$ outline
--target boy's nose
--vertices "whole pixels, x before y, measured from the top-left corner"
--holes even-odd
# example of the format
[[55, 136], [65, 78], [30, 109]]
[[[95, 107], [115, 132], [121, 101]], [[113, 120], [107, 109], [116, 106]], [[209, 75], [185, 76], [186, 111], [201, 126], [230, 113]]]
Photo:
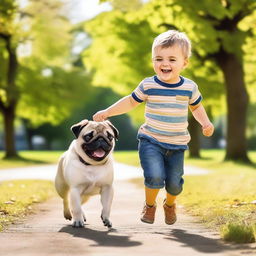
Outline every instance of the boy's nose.
[[167, 66], [169, 65], [169, 61], [168, 60], [164, 60], [162, 63], [162, 65]]

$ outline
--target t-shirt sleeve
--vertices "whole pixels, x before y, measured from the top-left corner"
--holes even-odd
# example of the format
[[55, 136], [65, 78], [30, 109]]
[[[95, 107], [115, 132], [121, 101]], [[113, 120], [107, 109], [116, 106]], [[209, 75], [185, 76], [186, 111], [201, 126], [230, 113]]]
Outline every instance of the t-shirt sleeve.
[[194, 88], [193, 88], [191, 97], [189, 101], [190, 106], [191, 105], [195, 105], [199, 104], [202, 100], [202, 96], [198, 88], [198, 85], [196, 84], [194, 84]]
[[140, 103], [146, 100], [147, 99], [147, 95], [145, 93], [143, 83], [144, 81], [144, 79], [132, 93], [131, 96], [132, 94], [133, 99]]

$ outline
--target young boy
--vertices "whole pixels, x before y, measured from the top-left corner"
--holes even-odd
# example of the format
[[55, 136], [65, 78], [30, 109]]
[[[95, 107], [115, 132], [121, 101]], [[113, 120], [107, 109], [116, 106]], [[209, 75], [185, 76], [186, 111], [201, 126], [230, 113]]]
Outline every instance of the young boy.
[[93, 116], [94, 121], [103, 121], [109, 117], [119, 115], [128, 112], [144, 101], [146, 102], [145, 113], [145, 122], [140, 128], [138, 132], [140, 161], [144, 172], [145, 195], [146, 200], [141, 217], [141, 221], [153, 224], [155, 217], [156, 204], [155, 202], [159, 189], [165, 187], [166, 191], [166, 198], [163, 205], [165, 216], [165, 223], [170, 225], [176, 222], [176, 209], [175, 198], [181, 193], [184, 180], [182, 179], [183, 174], [184, 152], [188, 147], [187, 144], [190, 140], [190, 136], [187, 130], [188, 123], [187, 119], [189, 107], [194, 117], [202, 125], [202, 131], [205, 136], [211, 136], [215, 128], [210, 121], [201, 102], [202, 98], [197, 85], [193, 81], [179, 75], [188, 64], [188, 60], [191, 54], [191, 43], [185, 34], [174, 30], [169, 30], [156, 37], [153, 43], [152, 50], [152, 56], [153, 66], [156, 76], [145, 78], [131, 94], [121, 99], [117, 102], [106, 109], [98, 112]]

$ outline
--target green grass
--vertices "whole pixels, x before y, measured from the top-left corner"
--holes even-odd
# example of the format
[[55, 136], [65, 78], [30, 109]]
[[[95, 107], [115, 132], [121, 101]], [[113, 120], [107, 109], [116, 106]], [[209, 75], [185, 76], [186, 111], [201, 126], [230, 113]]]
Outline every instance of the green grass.
[[[225, 155], [225, 151], [223, 150], [202, 150], [201, 153], [201, 159], [192, 158], [188, 158], [188, 152], [187, 150], [186, 155], [185, 164], [192, 165], [203, 168], [213, 170], [223, 170], [228, 168], [229, 169], [238, 169], [242, 167], [240, 166], [246, 167], [247, 165], [236, 163], [232, 161], [227, 161], [223, 162]], [[254, 167], [256, 167], [256, 151], [250, 151], [248, 155], [251, 160], [254, 161]], [[250, 169], [252, 166], [249, 165]]]
[[221, 232], [224, 239], [224, 240], [239, 243], [251, 243], [255, 242], [255, 239], [256, 225], [253, 225], [253, 226], [241, 223], [239, 224], [240, 223], [233, 224], [235, 223], [229, 223], [223, 227]]
[[[211, 170], [210, 174], [199, 176], [185, 176], [184, 192], [178, 198], [178, 202], [185, 206], [186, 209], [189, 213], [199, 217], [204, 224], [213, 229], [218, 229], [224, 240], [239, 242], [251, 242], [255, 241], [256, 235], [256, 206], [255, 202], [256, 198], [256, 169], [255, 165], [247, 165], [231, 162], [233, 161], [223, 162], [225, 152], [222, 150], [202, 150], [202, 159], [191, 159], [186, 155], [185, 164], [191, 165]], [[18, 182], [1, 183], [0, 188], [0, 202], [12, 202], [9, 204], [0, 203], [0, 228], [13, 221], [19, 216], [26, 213], [33, 201], [38, 201], [45, 200], [43, 195], [40, 200], [33, 200], [38, 197], [30, 196], [41, 192], [40, 185], [36, 185], [33, 189], [31, 182], [30, 185], [26, 185], [24, 180], [22, 185]], [[19, 153], [23, 159], [8, 160], [0, 159], [0, 169], [39, 164], [47, 164], [56, 163], [62, 152], [58, 151], [51, 152], [43, 151], [24, 151]], [[115, 151], [114, 156], [116, 161], [137, 166], [140, 165], [137, 151]], [[256, 159], [256, 151], [248, 153], [251, 159]], [[21, 191], [28, 195], [17, 199], [16, 197]], [[143, 187], [142, 179], [133, 180]], [[49, 190], [42, 188], [47, 194]], [[19, 186], [26, 188], [22, 191]], [[14, 187], [13, 192], [8, 192]], [[0, 152], [0, 158], [4, 155]]]
[[[212, 170], [216, 170], [218, 169], [223, 170], [227, 168], [232, 169], [237, 169], [241, 167], [239, 166], [244, 166], [233, 162], [234, 161], [228, 161], [224, 163], [223, 162], [223, 161], [225, 154], [224, 150], [202, 150], [201, 153], [201, 159], [193, 158], [189, 158], [188, 155], [188, 151], [186, 151], [185, 160], [185, 164], [189, 165], [193, 165], [202, 168]], [[138, 153], [137, 151], [116, 151], [115, 150], [114, 155], [116, 161], [136, 166], [139, 166], [140, 164]], [[251, 160], [254, 160], [254, 164], [256, 165], [255, 158], [256, 160], [256, 151], [252, 151], [248, 153]]]
[[18, 167], [30, 166], [34, 165], [47, 164], [52, 164], [57, 163], [58, 160], [63, 151], [20, 151], [19, 154], [20, 158], [8, 159], [3, 159], [4, 153], [0, 151], [0, 169], [4, 169]]
[[9, 225], [22, 218], [27, 214], [33, 211], [33, 206], [37, 203], [42, 202], [55, 195], [55, 191], [52, 182], [48, 181], [23, 180], [21, 181], [8, 181], [0, 183], [0, 232], [4, 229]]
[[140, 166], [140, 163], [138, 153], [137, 151], [115, 151], [114, 153], [114, 157], [115, 161], [122, 163], [123, 163], [135, 166]]
[[[9, 181], [0, 183], [0, 232], [10, 224], [25, 216], [27, 214], [33, 210], [33, 205], [37, 203], [42, 202], [55, 195], [55, 191], [52, 182], [48, 181], [30, 181], [23, 180], [21, 181]], [[19, 152], [20, 158], [10, 159], [3, 159], [4, 153], [0, 151], [0, 169], [5, 169], [17, 167], [31, 166], [45, 164], [52, 164], [57, 163], [58, 159], [62, 153], [61, 151], [23, 151]]]
[[[255, 241], [256, 235], [256, 202], [256, 170], [255, 165], [245, 165], [240, 163], [236, 163], [231, 161], [223, 162], [224, 156], [224, 151], [220, 150], [202, 150], [202, 159], [190, 159], [186, 155], [185, 164], [200, 167], [206, 169], [211, 170], [210, 174], [198, 176], [185, 176], [184, 190], [178, 198], [178, 203], [182, 204], [190, 214], [197, 216], [204, 224], [213, 229], [217, 229], [220, 233], [224, 240], [238, 242], [251, 242]], [[139, 165], [139, 161], [137, 152], [115, 152], [115, 160], [129, 164]], [[251, 159], [256, 159], [256, 151], [248, 153]], [[143, 187], [143, 181], [137, 179], [133, 181]]]
[[[234, 224], [241, 223], [242, 226], [252, 228], [256, 221], [256, 204], [253, 203], [256, 197], [255, 186], [256, 188], [256, 173], [255, 169], [250, 170], [249, 166], [245, 168], [241, 167], [237, 169], [227, 169], [214, 171], [207, 175], [197, 176], [189, 176], [185, 178], [184, 192], [179, 197], [179, 202], [185, 206], [188, 212], [199, 217], [208, 227], [220, 229], [230, 229], [230, 224]], [[222, 237], [225, 239], [228, 237], [224, 236]]]

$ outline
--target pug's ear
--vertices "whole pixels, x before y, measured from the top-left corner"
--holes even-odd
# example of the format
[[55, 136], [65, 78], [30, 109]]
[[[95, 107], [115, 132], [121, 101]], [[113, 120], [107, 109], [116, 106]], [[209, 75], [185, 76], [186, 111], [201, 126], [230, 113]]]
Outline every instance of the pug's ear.
[[108, 120], [106, 121], [107, 123], [113, 131], [115, 136], [115, 139], [118, 140], [119, 136], [119, 132], [115, 126]]
[[81, 131], [89, 122], [87, 119], [85, 119], [83, 120], [82, 121], [78, 123], [73, 125], [72, 127], [71, 125], [71, 130], [74, 134], [76, 137], [77, 139]]

